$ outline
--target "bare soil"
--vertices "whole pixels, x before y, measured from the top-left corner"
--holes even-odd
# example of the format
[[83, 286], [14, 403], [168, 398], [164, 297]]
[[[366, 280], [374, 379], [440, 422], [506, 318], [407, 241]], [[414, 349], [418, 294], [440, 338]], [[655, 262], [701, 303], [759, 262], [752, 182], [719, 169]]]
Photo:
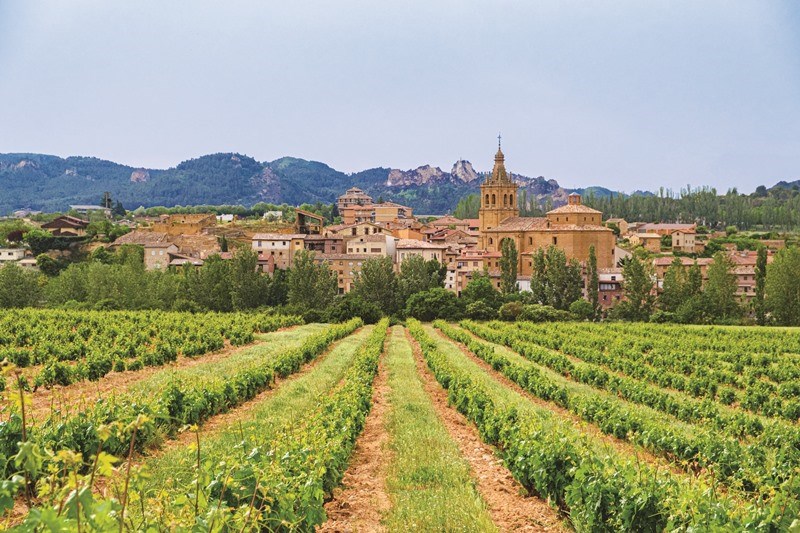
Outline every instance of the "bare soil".
[[382, 532], [386, 530], [380, 522], [382, 518], [391, 507], [391, 502], [386, 489], [386, 481], [388, 466], [391, 461], [388, 451], [389, 436], [386, 427], [388, 412], [390, 408], [389, 399], [388, 372], [382, 359], [374, 384], [371, 410], [366, 419], [364, 429], [357, 441], [351, 461], [344, 475], [341, 486], [334, 491], [333, 498], [324, 505], [329, 519], [316, 530], [322, 532], [348, 532], [361, 531]]
[[430, 397], [437, 413], [469, 464], [479, 492], [486, 503], [491, 517], [496, 526], [503, 531], [521, 531], [530, 532], [553, 531], [568, 531], [555, 509], [542, 499], [528, 495], [526, 490], [517, 482], [494, 453], [494, 448], [481, 440], [476, 427], [457, 411], [448, 405], [447, 393], [436, 380], [423, 358], [419, 345], [405, 330], [412, 347], [417, 368], [422, 380], [424, 388]]

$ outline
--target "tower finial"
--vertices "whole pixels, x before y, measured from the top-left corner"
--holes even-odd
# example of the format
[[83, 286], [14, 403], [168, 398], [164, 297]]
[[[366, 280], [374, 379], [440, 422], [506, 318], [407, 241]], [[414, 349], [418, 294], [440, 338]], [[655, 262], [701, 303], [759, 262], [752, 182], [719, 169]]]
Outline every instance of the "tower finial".
[[498, 133], [498, 149], [502, 148], [501, 147], [501, 135], [502, 134]]

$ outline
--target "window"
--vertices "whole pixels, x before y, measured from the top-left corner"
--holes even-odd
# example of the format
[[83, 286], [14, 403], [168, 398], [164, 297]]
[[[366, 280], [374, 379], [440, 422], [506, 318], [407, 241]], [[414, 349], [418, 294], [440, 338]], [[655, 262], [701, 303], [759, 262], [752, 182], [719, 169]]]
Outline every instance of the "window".
[[488, 208], [489, 204], [489, 196], [488, 192], [485, 196], [485, 204]]
[[493, 244], [493, 240], [490, 236], [489, 240], [489, 244]]
[[611, 277], [611, 281], [616, 281], [616, 276], [612, 275]]
[[514, 201], [514, 197], [513, 192], [510, 196], [510, 204], [513, 208], [514, 204], [515, 206]]
[[491, 203], [493, 206], [496, 205], [496, 198], [495, 194], [492, 194], [491, 197]]
[[508, 205], [508, 195], [506, 194], [504, 194], [503, 199], [503, 205], [506, 206]]
[[257, 241], [257, 247], [260, 248], [262, 247], [262, 241]]
[[529, 237], [529, 245], [532, 245], [533, 244], [533, 240], [532, 237]]
[[552, 241], [553, 245], [557, 245], [558, 243], [558, 237], [553, 236]]

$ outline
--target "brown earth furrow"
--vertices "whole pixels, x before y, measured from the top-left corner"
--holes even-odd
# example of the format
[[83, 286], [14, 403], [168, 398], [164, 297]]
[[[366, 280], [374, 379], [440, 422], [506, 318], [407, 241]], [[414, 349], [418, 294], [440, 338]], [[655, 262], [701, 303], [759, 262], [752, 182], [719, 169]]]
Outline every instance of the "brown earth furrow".
[[351, 461], [344, 475], [341, 486], [334, 491], [333, 498], [324, 505], [328, 520], [316, 529], [321, 532], [386, 531], [380, 520], [391, 507], [391, 501], [386, 490], [386, 478], [390, 458], [387, 454], [389, 437], [386, 427], [387, 415], [390, 408], [389, 399], [388, 372], [382, 359], [374, 384], [374, 390], [371, 410], [365, 421], [364, 429], [357, 441]]
[[447, 393], [436, 380], [423, 358], [419, 345], [406, 329], [406, 334], [412, 347], [418, 371], [425, 390], [431, 399], [438, 415], [469, 465], [479, 492], [486, 503], [491, 517], [496, 526], [503, 531], [541, 532], [546, 531], [567, 531], [568, 529], [560, 519], [556, 510], [545, 501], [534, 496], [526, 495], [526, 490], [517, 482], [495, 454], [492, 447], [481, 440], [476, 427], [457, 411], [448, 404]]

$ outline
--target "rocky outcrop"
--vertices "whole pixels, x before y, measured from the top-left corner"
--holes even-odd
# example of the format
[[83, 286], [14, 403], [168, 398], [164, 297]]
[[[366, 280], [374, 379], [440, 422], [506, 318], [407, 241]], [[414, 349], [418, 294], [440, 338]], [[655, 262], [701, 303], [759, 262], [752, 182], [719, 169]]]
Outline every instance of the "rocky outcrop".
[[470, 183], [481, 178], [479, 175], [474, 169], [471, 163], [466, 160], [459, 160], [452, 166], [451, 174], [454, 180], [460, 181], [466, 183]]
[[147, 182], [150, 178], [150, 174], [148, 170], [144, 169], [139, 169], [132, 172], [130, 177], [130, 181], [134, 183], [142, 183]]
[[412, 170], [404, 171], [396, 169], [392, 169], [389, 173], [386, 184], [391, 187], [396, 186], [413, 186], [426, 185], [433, 182], [449, 179], [452, 175], [444, 173], [439, 167], [433, 167], [430, 165], [425, 165]]
[[250, 179], [252, 185], [255, 189], [256, 195], [264, 202], [281, 203], [281, 185], [279, 176], [268, 166], [265, 166], [262, 172]]

